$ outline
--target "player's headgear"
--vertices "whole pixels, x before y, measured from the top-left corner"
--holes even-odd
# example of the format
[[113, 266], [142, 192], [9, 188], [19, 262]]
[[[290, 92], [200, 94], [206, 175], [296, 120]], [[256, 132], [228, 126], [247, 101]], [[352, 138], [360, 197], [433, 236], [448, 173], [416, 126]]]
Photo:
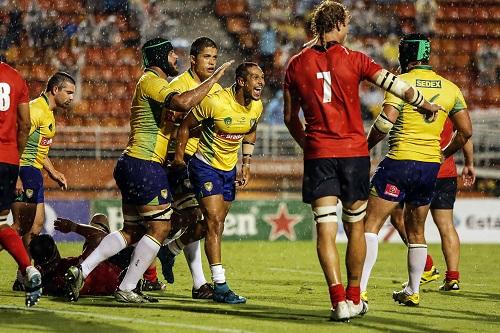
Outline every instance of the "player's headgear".
[[141, 49], [143, 61], [145, 67], [155, 66], [160, 68], [165, 74], [169, 75], [171, 71], [170, 69], [171, 67], [168, 62], [168, 56], [169, 52], [173, 50], [171, 42], [163, 38], [155, 38], [148, 41], [143, 45]]
[[430, 50], [431, 52], [430, 42], [429, 38], [421, 34], [408, 34], [403, 37], [400, 41], [399, 46], [399, 60], [401, 68], [402, 73], [406, 73], [408, 71], [408, 67], [409, 63], [419, 61], [424, 63], [428, 63], [430, 59]]
[[42, 234], [37, 236], [33, 238], [29, 245], [29, 250], [32, 257], [35, 265], [43, 266], [48, 264], [61, 257], [54, 240], [50, 235], [46, 234]]

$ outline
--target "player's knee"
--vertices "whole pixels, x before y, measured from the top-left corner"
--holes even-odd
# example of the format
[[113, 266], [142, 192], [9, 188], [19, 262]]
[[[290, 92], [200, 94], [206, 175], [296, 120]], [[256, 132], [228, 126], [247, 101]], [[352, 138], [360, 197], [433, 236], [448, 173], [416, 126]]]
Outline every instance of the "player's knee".
[[336, 205], [332, 205], [328, 206], [324, 206], [314, 207], [312, 208], [314, 219], [316, 223], [337, 223], [338, 221], [337, 215], [336, 211], [337, 207]]
[[348, 208], [343, 208], [342, 215], [342, 219], [344, 222], [353, 223], [362, 221], [365, 216], [366, 216], [367, 202], [365, 202], [359, 207], [354, 209]]

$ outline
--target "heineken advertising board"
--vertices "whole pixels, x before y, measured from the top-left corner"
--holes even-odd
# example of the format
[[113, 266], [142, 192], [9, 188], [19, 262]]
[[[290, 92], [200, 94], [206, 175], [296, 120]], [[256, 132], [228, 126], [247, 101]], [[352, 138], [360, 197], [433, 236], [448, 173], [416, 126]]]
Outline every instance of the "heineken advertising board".
[[[224, 233], [224, 239], [237, 240], [288, 240], [292, 241], [299, 240], [309, 240], [313, 239], [313, 221], [311, 211], [309, 207], [300, 201], [291, 200], [275, 201], [234, 201], [225, 222]], [[108, 216], [111, 230], [117, 230], [121, 228], [123, 224], [123, 218], [121, 210], [121, 204], [119, 200], [101, 200], [94, 201], [92, 207], [93, 213], [102, 213]]]

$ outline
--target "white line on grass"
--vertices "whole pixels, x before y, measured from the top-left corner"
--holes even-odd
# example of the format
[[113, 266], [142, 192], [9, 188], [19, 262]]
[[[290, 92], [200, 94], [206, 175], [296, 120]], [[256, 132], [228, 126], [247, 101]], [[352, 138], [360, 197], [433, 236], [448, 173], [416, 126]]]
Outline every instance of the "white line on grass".
[[[284, 272], [288, 272], [305, 274], [312, 275], [319, 275], [323, 276], [323, 273], [315, 271], [311, 271], [294, 269], [288, 269], [282, 268], [272, 267], [268, 269], [272, 271]], [[380, 280], [386, 280], [393, 281], [397, 279], [398, 278], [383, 276], [372, 276], [371, 279]], [[465, 285], [483, 287], [487, 286], [487, 284], [464, 283], [463, 283], [463, 285]]]
[[89, 317], [112, 321], [124, 322], [128, 322], [151, 325], [180, 328], [187, 329], [191, 329], [203, 331], [216, 332], [239, 333], [254, 333], [256, 332], [241, 330], [224, 328], [220, 328], [208, 326], [177, 323], [173, 323], [156, 320], [147, 320], [134, 318], [114, 316], [99, 314], [90, 312], [49, 309], [37, 307], [28, 308], [24, 307], [14, 306], [0, 305], [0, 309], [5, 309], [23, 311], [30, 311], [46, 313], [64, 314], [74, 316]]

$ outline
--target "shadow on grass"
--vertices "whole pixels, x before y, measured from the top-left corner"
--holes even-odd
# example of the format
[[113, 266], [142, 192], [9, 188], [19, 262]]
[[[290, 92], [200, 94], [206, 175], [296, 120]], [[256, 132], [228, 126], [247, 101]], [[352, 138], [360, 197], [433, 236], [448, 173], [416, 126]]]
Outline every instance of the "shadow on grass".
[[129, 329], [123, 326], [113, 325], [107, 322], [103, 322], [102, 320], [85, 318], [80, 319], [76, 316], [61, 315], [56, 313], [41, 311], [35, 311], [19, 309], [10, 309], [2, 308], [0, 312], [0, 321], [2, 324], [2, 331], [8, 331], [9, 329], [18, 330], [20, 326], [25, 327], [25, 331], [29, 332], [30, 325], [35, 331], [50, 332], [86, 332], [90, 333], [103, 332], [114, 332], [127, 333], [136, 332], [132, 329]]

